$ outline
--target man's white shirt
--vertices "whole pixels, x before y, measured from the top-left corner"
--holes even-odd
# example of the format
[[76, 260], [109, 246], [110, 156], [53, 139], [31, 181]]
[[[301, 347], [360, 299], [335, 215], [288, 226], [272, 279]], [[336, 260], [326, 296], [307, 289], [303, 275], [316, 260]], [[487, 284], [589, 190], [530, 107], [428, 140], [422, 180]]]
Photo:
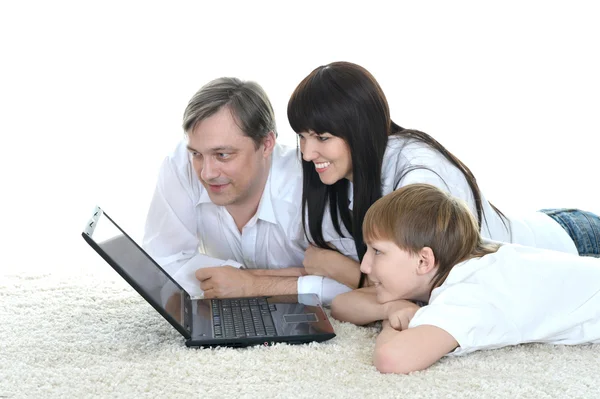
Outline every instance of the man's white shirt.
[[[144, 249], [193, 296], [203, 295], [194, 271], [203, 267], [228, 265], [238, 267], [268, 269], [277, 269], [301, 266], [308, 243], [302, 234], [301, 217], [302, 177], [301, 165], [296, 148], [276, 144], [272, 156], [272, 164], [257, 212], [240, 233], [232, 217], [223, 206], [215, 205], [199, 180], [191, 162], [185, 139], [176, 147], [175, 151], [164, 160], [160, 168], [158, 179], [147, 217], [143, 242]], [[351, 289], [333, 280], [319, 276], [304, 276], [298, 278], [298, 293], [316, 293], [326, 305], [338, 294]]]

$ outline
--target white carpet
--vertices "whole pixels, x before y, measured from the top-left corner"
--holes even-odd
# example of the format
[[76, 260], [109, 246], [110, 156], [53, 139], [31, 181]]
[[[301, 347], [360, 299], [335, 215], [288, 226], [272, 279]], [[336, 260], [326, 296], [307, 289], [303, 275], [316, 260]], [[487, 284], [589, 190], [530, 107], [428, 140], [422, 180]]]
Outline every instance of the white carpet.
[[372, 364], [371, 357], [377, 329], [334, 322], [337, 337], [325, 343], [298, 346], [286, 345], [240, 349], [190, 349], [185, 346], [182, 337], [114, 272], [97, 278], [85, 273], [69, 276], [62, 274], [3, 274], [0, 281], [0, 398], [20, 398], [131, 397], [140, 398], [250, 397], [270, 398], [311, 397], [390, 397], [413, 398], [457, 397], [514, 398], [599, 398], [600, 345], [572, 347], [530, 345], [473, 354], [463, 358], [444, 360], [426, 371], [406, 376], [379, 374]]

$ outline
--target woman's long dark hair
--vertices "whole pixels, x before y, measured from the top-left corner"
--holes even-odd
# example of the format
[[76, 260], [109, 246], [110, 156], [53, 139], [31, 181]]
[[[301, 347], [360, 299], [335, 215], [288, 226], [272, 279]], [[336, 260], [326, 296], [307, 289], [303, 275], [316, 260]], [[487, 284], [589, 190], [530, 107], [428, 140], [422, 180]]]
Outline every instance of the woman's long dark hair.
[[[423, 142], [439, 152], [463, 173], [471, 189], [475, 201], [478, 222], [480, 227], [483, 215], [480, 191], [475, 178], [467, 166], [426, 133], [402, 128], [391, 120], [388, 103], [381, 88], [373, 76], [364, 67], [346, 62], [335, 62], [315, 69], [297, 86], [288, 103], [288, 119], [293, 130], [297, 133], [312, 131], [319, 134], [328, 133], [341, 138], [347, 143], [351, 155], [353, 183], [353, 207], [351, 215], [349, 208], [349, 181], [344, 178], [329, 186], [322, 183], [312, 162], [302, 161], [303, 174], [302, 217], [304, 232], [319, 248], [332, 249], [324, 239], [322, 228], [325, 211], [328, 205], [335, 230], [340, 236], [344, 236], [340, 226], [340, 219], [346, 229], [350, 232], [355, 243], [360, 262], [367, 250], [362, 235], [362, 223], [369, 207], [382, 196], [381, 176], [383, 160], [389, 135], [397, 135]], [[362, 272], [358, 287], [363, 287], [365, 276]], [[502, 213], [494, 207], [495, 211], [503, 217]]]

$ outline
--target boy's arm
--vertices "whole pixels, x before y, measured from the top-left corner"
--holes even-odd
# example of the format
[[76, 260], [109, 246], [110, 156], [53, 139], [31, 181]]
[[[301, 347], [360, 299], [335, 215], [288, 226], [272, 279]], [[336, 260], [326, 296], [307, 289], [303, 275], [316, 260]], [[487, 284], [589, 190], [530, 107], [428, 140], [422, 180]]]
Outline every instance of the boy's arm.
[[419, 307], [410, 301], [400, 300], [393, 301], [382, 304], [377, 301], [375, 286], [370, 286], [338, 295], [333, 300], [331, 310], [332, 317], [338, 320], [352, 323], [358, 325], [365, 325], [376, 321], [388, 319], [389, 315], [403, 308], [410, 308], [415, 307]]
[[388, 321], [384, 321], [382, 330], [377, 339], [373, 360], [376, 368], [383, 373], [392, 373], [407, 374], [411, 372], [426, 369], [457, 347], [458, 343], [451, 334], [440, 328], [430, 325], [423, 325], [401, 331], [394, 330]]
[[331, 305], [331, 316], [338, 320], [352, 323], [358, 325], [364, 325], [385, 318], [383, 306], [376, 301], [375, 287], [365, 287], [341, 294], [334, 298]]

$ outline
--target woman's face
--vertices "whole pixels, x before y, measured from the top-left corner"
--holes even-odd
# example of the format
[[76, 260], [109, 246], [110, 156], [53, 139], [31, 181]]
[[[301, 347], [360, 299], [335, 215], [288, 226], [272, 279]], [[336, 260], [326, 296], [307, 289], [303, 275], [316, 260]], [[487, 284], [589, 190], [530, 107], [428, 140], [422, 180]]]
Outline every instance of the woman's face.
[[303, 159], [307, 162], [312, 162], [322, 182], [327, 185], [331, 185], [344, 178], [352, 181], [352, 164], [350, 150], [346, 142], [341, 138], [328, 133], [317, 134], [312, 130], [307, 132], [302, 132], [298, 134]]

